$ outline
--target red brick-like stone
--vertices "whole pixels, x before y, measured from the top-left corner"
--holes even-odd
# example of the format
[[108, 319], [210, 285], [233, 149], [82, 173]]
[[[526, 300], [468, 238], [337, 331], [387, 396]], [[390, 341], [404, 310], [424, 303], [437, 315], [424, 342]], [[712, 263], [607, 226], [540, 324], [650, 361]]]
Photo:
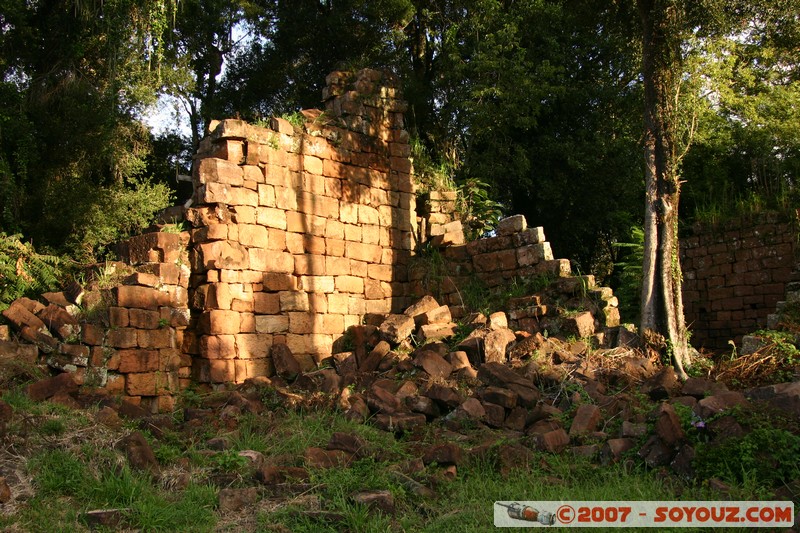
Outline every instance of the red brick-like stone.
[[593, 404], [581, 404], [578, 408], [571, 424], [569, 434], [570, 437], [575, 437], [588, 435], [596, 430], [597, 426], [601, 419], [601, 413], [599, 408]]

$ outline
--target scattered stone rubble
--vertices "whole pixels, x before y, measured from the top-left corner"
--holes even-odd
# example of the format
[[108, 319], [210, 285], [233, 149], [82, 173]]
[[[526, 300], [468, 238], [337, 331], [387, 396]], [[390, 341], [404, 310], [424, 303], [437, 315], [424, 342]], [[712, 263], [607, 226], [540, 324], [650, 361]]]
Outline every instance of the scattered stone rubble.
[[[451, 328], [451, 317], [430, 295], [377, 326], [361, 325], [350, 328], [351, 350], [333, 354], [329, 366], [304, 373], [288, 346], [275, 353], [276, 376], [253, 378], [235, 388], [221, 391], [201, 407], [184, 409], [182, 423], [167, 415], [152, 415], [138, 405], [101, 396], [97, 420], [106, 426], [120, 428], [122, 418], [138, 420], [141, 427], [157, 437], [165, 429], [190, 431], [201, 426], [235, 431], [241, 413], [260, 414], [277, 407], [341, 409], [347, 418], [402, 436], [416, 458], [393, 465], [393, 474], [411, 493], [428, 498], [436, 495], [438, 485], [458, 476], [459, 467], [471, 461], [491, 458], [503, 475], [528, 466], [534, 451], [572, 455], [605, 465], [638, 457], [652, 468], [665, 468], [688, 480], [695, 476], [691, 462], [695, 456], [680, 415], [688, 407], [697, 426], [703, 427], [712, 444], [745, 434], [750, 428], [742, 427], [731, 414], [734, 408], [767, 407], [800, 418], [800, 381], [734, 392], [721, 383], [694, 377], [681, 384], [671, 367], [663, 367], [630, 347], [592, 348], [592, 338], [570, 341], [508, 328], [508, 316], [503, 312], [474, 317], [469, 328], [452, 331], [431, 342], [414, 344], [428, 327]], [[236, 512], [264, 497], [286, 498], [312, 491], [310, 471], [345, 466], [365, 456], [385, 461], [382, 451], [355, 434], [335, 433], [325, 447], [308, 447], [301, 456], [266, 460], [258, 452], [242, 451], [253, 473], [250, 481], [219, 475], [219, 507], [224, 512]], [[78, 390], [74, 373], [66, 373], [31, 384], [27, 390], [32, 399], [48, 399], [72, 406], [99, 400]], [[117, 444], [132, 467], [158, 476], [162, 474], [147, 441], [135, 431]], [[377, 512], [392, 515], [396, 510], [389, 490], [358, 491], [349, 497]], [[229, 450], [228, 439], [217, 436], [205, 443], [211, 454]], [[436, 437], [432, 444], [414, 448], [414, 442], [430, 439], [431, 430]], [[0, 409], [4, 423], [14, 414], [8, 409]], [[792, 488], [780, 497], [797, 498]], [[723, 482], [712, 480], [717, 489], [726, 490]], [[176, 482], [189, 483], [189, 476]], [[310, 513], [327, 513], [321, 508]]]

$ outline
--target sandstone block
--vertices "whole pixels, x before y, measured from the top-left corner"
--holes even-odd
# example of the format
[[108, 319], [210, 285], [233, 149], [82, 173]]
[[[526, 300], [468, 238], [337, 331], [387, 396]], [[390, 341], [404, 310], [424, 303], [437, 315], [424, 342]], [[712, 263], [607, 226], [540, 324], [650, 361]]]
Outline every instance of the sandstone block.
[[415, 324], [413, 318], [406, 315], [389, 315], [379, 327], [379, 333], [383, 339], [391, 343], [396, 344], [410, 336], [414, 329]]
[[126, 349], [122, 350], [118, 350], [119, 363], [117, 370], [122, 373], [136, 373], [153, 372], [159, 370], [159, 365], [160, 359], [158, 350], [132, 349]]
[[527, 230], [527, 223], [524, 215], [514, 215], [501, 219], [498, 223], [496, 230], [498, 236], [508, 235]]
[[452, 366], [446, 360], [436, 353], [428, 350], [424, 350], [417, 355], [414, 360], [415, 365], [422, 368], [433, 378], [446, 379], [452, 372]]
[[599, 408], [593, 404], [581, 404], [578, 408], [571, 424], [569, 434], [570, 437], [575, 437], [587, 435], [595, 431], [601, 419], [601, 413]]
[[484, 337], [484, 359], [486, 363], [503, 363], [508, 359], [506, 351], [508, 346], [516, 340], [516, 337], [510, 329], [505, 328], [491, 331]]

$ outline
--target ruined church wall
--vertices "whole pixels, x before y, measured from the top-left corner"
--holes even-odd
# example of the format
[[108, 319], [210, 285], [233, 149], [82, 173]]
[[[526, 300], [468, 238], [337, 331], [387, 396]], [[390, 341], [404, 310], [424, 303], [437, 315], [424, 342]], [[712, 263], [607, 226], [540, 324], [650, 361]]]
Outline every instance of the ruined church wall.
[[775, 312], [777, 302], [784, 299], [786, 284], [794, 279], [798, 256], [798, 228], [796, 219], [787, 215], [764, 214], [753, 219], [738, 219], [714, 226], [697, 225], [681, 242], [681, 260], [683, 272], [683, 293], [686, 322], [692, 333], [693, 346], [727, 350], [729, 340], [739, 344], [742, 336], [767, 326], [767, 316]]
[[235, 119], [215, 123], [196, 156], [194, 204], [186, 215], [192, 225], [190, 253], [192, 272], [190, 295], [197, 335], [188, 348], [194, 357], [193, 374], [198, 381], [214, 383], [241, 382], [250, 377], [272, 375], [270, 351], [273, 344], [286, 344], [308, 370], [332, 353], [334, 346], [349, 326], [362, 323], [365, 317], [399, 311], [407, 305], [407, 267], [414, 244], [415, 199], [408, 136], [403, 126], [404, 103], [399, 99], [397, 84], [390, 76], [367, 69], [355, 75], [335, 72], [327, 78], [325, 111], [303, 111], [303, 124], [295, 126], [283, 119], [272, 118], [268, 127], [254, 126]]

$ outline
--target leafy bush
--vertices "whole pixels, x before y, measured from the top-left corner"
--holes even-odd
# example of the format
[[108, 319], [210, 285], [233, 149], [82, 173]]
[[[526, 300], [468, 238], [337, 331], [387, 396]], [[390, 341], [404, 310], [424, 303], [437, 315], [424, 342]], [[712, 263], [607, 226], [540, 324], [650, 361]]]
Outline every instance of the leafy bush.
[[486, 183], [475, 178], [468, 178], [458, 185], [459, 201], [458, 210], [465, 227], [466, 236], [468, 240], [474, 240], [492, 231], [496, 226], [503, 213], [503, 206], [489, 197], [490, 186]]
[[752, 480], [759, 484], [770, 486], [795, 479], [800, 475], [800, 468], [797, 459], [800, 454], [800, 437], [784, 429], [766, 428], [758, 428], [740, 438], [730, 438], [718, 445], [698, 445], [695, 466], [698, 476], [703, 479], [719, 476], [736, 481]]
[[58, 287], [66, 272], [71, 265], [58, 256], [38, 254], [31, 243], [22, 242], [21, 235], [10, 235], [0, 232], [0, 310], [4, 310], [16, 299], [20, 297], [53, 290]]
[[620, 301], [620, 308], [624, 314], [622, 318], [628, 322], [638, 322], [642, 282], [642, 270], [644, 247], [644, 230], [640, 227], [635, 226], [630, 229], [629, 242], [619, 242], [614, 244], [614, 248], [620, 251], [621, 259], [614, 264], [615, 276], [614, 291]]
[[96, 200], [84, 211], [81, 219], [76, 221], [68, 245], [80, 260], [91, 262], [108, 255], [108, 246], [137, 233], [150, 225], [158, 212], [171, 205], [173, 198], [173, 193], [165, 183], [153, 183], [148, 180], [131, 180], [130, 186], [118, 185], [100, 188]]

